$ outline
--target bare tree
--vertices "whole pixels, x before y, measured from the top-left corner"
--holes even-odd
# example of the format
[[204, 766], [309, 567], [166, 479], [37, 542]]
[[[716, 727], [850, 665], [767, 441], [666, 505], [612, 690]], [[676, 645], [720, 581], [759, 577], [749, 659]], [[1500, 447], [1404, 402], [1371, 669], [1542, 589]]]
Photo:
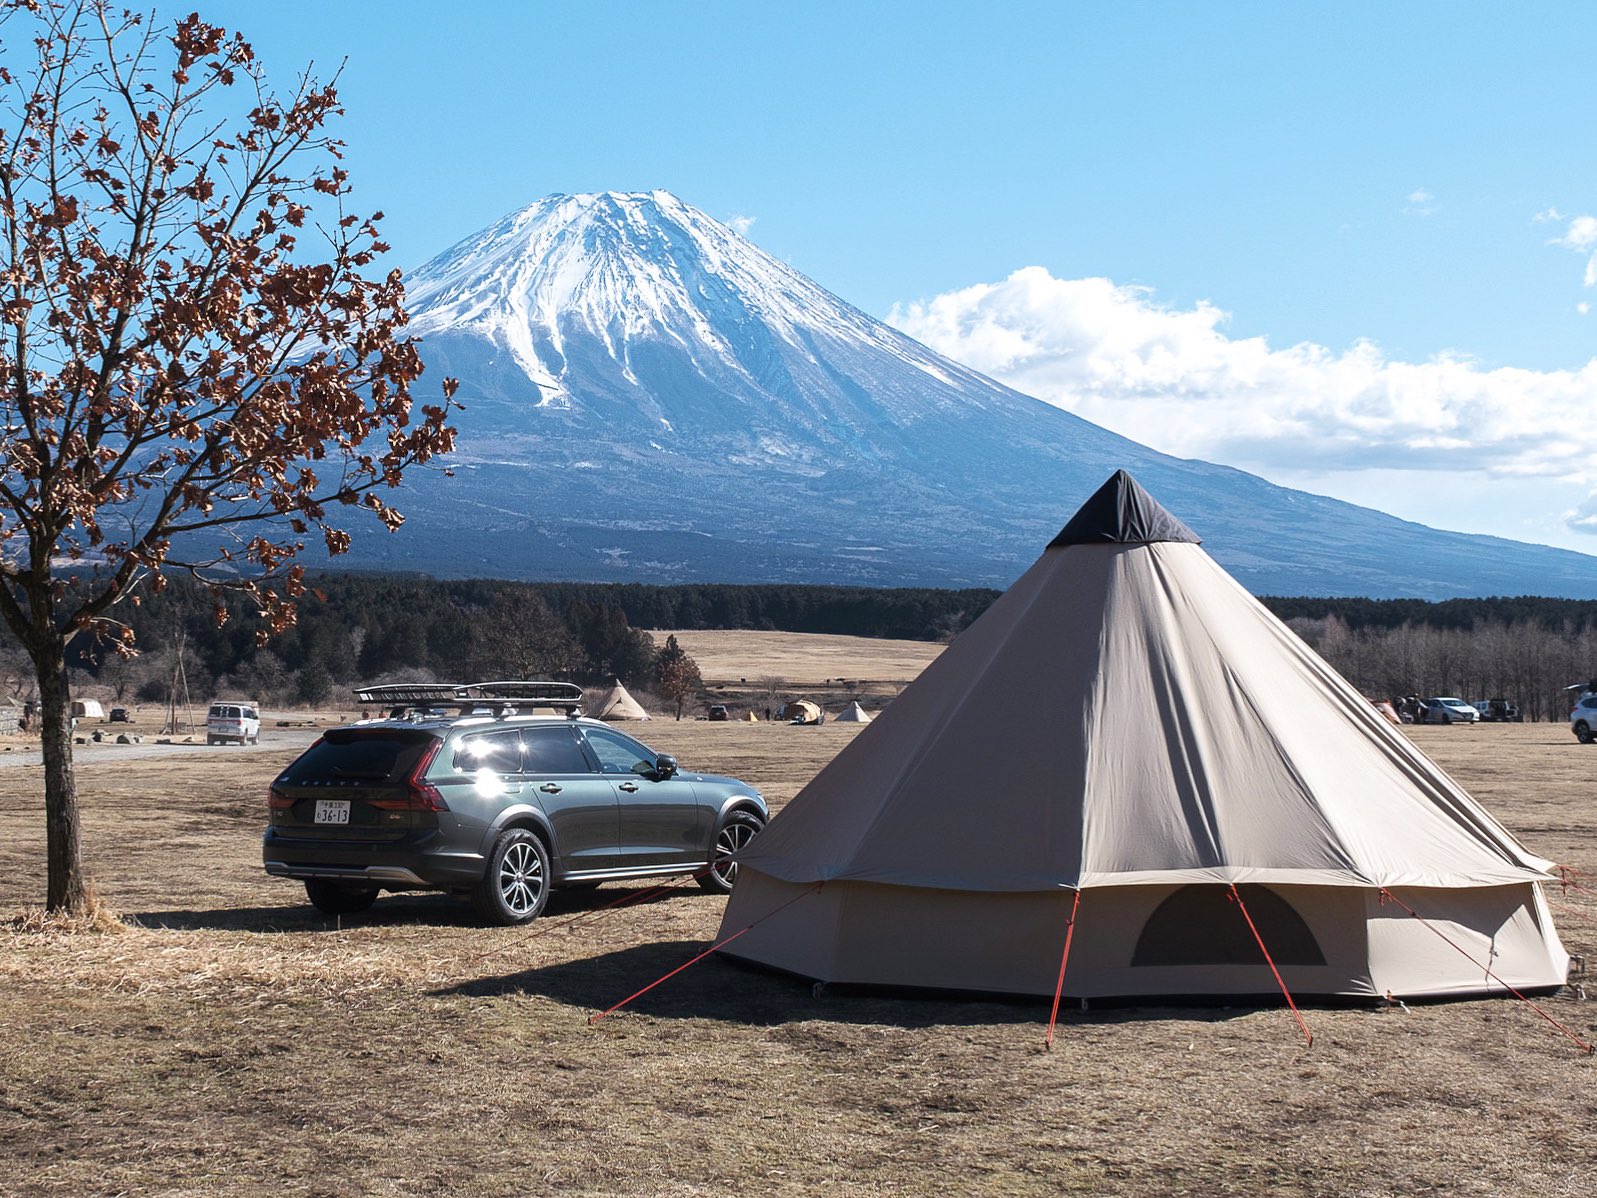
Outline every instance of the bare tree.
[[662, 698], [674, 703], [676, 719], [680, 720], [685, 703], [699, 694], [703, 687], [699, 667], [689, 654], [679, 645], [675, 636], [670, 635], [656, 663], [657, 688]]
[[551, 610], [541, 597], [530, 591], [524, 594], [505, 593], [495, 596], [485, 608], [472, 616], [469, 669], [476, 679], [567, 677], [580, 668], [584, 659], [582, 648], [570, 630]]
[[349, 184], [327, 123], [341, 111], [334, 87], [304, 75], [290, 93], [272, 92], [247, 42], [192, 15], [165, 29], [97, 0], [0, 0], [6, 38], [0, 68], [0, 615], [29, 655], [37, 674], [44, 739], [49, 909], [81, 910], [87, 904], [71, 746], [67, 646], [84, 633], [131, 653], [131, 631], [113, 615], [146, 585], [160, 590], [164, 572], [187, 570], [212, 585], [217, 619], [227, 619], [230, 592], [261, 615], [262, 638], [291, 624], [304, 568], [294, 560], [312, 535], [336, 555], [351, 541], [332, 513], [360, 508], [392, 530], [403, 519], [382, 497], [408, 469], [451, 448], [452, 380], [434, 405], [413, 404], [411, 386], [423, 369], [415, 345], [400, 335], [406, 319], [398, 272], [374, 281], [363, 274], [385, 250], [375, 222], [344, 210]]

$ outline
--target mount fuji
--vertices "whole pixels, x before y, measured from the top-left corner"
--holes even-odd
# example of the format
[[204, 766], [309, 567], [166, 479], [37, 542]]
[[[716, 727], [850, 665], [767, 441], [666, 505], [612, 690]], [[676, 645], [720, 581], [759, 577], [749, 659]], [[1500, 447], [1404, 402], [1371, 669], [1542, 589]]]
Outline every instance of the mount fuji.
[[665, 192], [548, 196], [462, 241], [406, 276], [408, 303], [429, 376], [456, 375], [464, 405], [452, 476], [413, 471], [396, 503], [409, 519], [398, 537], [357, 536], [350, 565], [457, 576], [657, 582], [817, 582], [864, 585], [1007, 586], [1109, 474], [1123, 467], [1203, 538], [1210, 553], [1254, 593], [1430, 597], [1519, 594], [1597, 597], [1597, 557], [1429, 528], [1346, 503], [1284, 488], [1232, 468], [1166, 456], [960, 366], [845, 303], [729, 228]]

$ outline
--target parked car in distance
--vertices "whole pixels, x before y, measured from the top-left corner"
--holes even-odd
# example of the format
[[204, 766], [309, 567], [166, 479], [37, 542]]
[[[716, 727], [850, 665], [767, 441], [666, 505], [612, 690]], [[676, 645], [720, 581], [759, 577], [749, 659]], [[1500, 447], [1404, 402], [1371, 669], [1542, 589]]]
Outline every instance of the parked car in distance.
[[125, 723], [131, 722], [131, 717], [129, 711], [126, 707], [117, 706], [110, 709], [108, 716], [108, 721], [114, 723], [118, 722]]
[[1597, 737], [1597, 694], [1588, 693], [1579, 699], [1570, 715], [1570, 726], [1572, 732], [1581, 744], [1591, 744]]
[[1517, 703], [1503, 699], [1480, 700], [1473, 704], [1482, 722], [1522, 722], [1523, 718], [1520, 707]]
[[574, 684], [523, 682], [379, 686], [356, 693], [361, 702], [381, 706], [385, 714], [328, 731], [271, 783], [262, 861], [269, 874], [303, 880], [310, 903], [329, 915], [365, 911], [383, 890], [441, 890], [469, 897], [483, 919], [503, 926], [526, 923], [542, 912], [552, 888], [590, 888], [608, 881], [695, 875], [702, 889], [723, 894], [731, 890], [738, 869], [732, 855], [765, 827], [770, 811], [757, 789], [733, 778], [683, 771], [675, 761], [601, 721], [577, 717], [583, 694]]
[[1476, 708], [1456, 697], [1432, 697], [1423, 700], [1423, 723], [1447, 724], [1459, 722], [1472, 723], [1479, 721], [1479, 713]]
[[207, 744], [214, 745], [233, 741], [241, 745], [258, 743], [260, 732], [259, 708], [253, 703], [242, 701], [224, 701], [211, 704], [207, 714]]
[[714, 722], [723, 722], [729, 720], [729, 714], [728, 709], [725, 705], [719, 704], [713, 704], [708, 707], [707, 716], [708, 720]]

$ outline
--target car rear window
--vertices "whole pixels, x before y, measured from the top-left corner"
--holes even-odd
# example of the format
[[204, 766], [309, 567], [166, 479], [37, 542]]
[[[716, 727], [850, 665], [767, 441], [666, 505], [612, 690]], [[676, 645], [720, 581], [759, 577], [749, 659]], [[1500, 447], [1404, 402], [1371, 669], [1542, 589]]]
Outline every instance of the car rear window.
[[458, 742], [453, 759], [453, 769], [470, 772], [485, 770], [501, 774], [513, 774], [521, 772], [521, 744], [517, 731], [502, 732], [472, 735]]
[[332, 730], [286, 770], [282, 780], [289, 784], [324, 784], [346, 782], [395, 782], [407, 778], [435, 737], [420, 732]]

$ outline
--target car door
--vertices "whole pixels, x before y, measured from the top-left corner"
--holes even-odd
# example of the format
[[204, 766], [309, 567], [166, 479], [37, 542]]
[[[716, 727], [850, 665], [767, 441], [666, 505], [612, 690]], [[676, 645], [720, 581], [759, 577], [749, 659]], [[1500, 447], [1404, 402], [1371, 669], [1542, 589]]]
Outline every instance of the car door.
[[680, 777], [660, 778], [655, 770], [657, 755], [639, 742], [611, 729], [585, 727], [582, 732], [606, 779], [615, 785], [619, 803], [619, 864], [627, 869], [700, 863], [708, 858], [713, 813], [701, 804], [692, 784]]
[[560, 869], [565, 873], [614, 868], [618, 864], [619, 820], [619, 797], [610, 780], [595, 770], [573, 725], [565, 723], [521, 729], [523, 762], [521, 776], [523, 801], [533, 802], [543, 810], [553, 831]]

